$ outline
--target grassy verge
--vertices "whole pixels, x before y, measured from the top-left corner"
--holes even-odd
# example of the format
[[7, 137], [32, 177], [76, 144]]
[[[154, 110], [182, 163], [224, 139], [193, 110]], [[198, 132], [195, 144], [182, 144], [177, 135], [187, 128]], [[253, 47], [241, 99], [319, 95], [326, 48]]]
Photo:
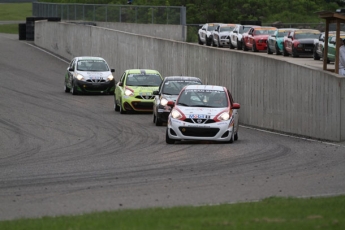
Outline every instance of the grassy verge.
[[37, 230], [44, 229], [55, 230], [59, 229], [78, 230], [100, 229], [104, 230], [109, 229], [133, 230], [138, 229], [145, 230], [186, 229], [191, 230], [236, 229], [251, 229], [256, 230], [263, 229], [267, 230], [274, 229], [284, 230], [299, 229], [345, 229], [345, 196], [301, 199], [293, 198], [269, 198], [259, 202], [249, 203], [227, 204], [212, 206], [161, 208], [134, 210], [123, 210], [111, 212], [104, 212], [87, 214], [75, 216], [46, 217], [35, 219], [21, 219], [10, 221], [0, 221], [0, 229], [12, 230]]
[[[26, 17], [28, 17], [32, 16], [32, 3], [8, 3], [4, 4], [0, 4], [0, 21], [23, 21], [23, 23], [26, 19]], [[18, 34], [19, 29], [18, 28], [18, 23], [14, 23], [12, 24], [0, 24], [0, 33]]]

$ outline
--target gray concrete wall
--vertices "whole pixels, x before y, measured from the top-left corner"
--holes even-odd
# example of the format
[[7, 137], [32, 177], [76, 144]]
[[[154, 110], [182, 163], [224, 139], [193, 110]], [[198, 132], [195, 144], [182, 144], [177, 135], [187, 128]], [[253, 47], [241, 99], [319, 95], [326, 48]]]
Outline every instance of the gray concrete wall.
[[252, 53], [238, 52], [227, 49], [220, 49], [158, 38], [91, 26], [41, 21], [35, 24], [35, 44], [51, 51], [67, 59], [82, 55], [101, 56], [107, 60], [112, 68], [116, 68], [115, 79], [118, 80], [124, 70], [131, 68], [150, 68], [159, 70], [163, 76], [174, 75], [187, 75], [200, 77], [206, 84], [224, 85], [232, 91], [235, 101], [241, 104], [240, 121], [243, 124], [266, 129], [320, 139], [335, 141], [345, 141], [345, 78], [341, 78], [336, 74], [275, 59], [271, 56], [263, 57]]

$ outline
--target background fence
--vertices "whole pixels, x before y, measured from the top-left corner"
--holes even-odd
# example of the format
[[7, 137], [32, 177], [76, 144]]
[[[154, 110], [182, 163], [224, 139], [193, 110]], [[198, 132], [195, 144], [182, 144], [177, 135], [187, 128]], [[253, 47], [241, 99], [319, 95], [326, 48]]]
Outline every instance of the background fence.
[[95, 22], [99, 21], [106, 22], [122, 22], [129, 23], [152, 24], [161, 24], [186, 25], [186, 8], [183, 6], [145, 6], [123, 5], [101, 4], [79, 4], [49, 3], [33, 2], [33, 16], [38, 17], [59, 17], [63, 20], [86, 21], [90, 21]]

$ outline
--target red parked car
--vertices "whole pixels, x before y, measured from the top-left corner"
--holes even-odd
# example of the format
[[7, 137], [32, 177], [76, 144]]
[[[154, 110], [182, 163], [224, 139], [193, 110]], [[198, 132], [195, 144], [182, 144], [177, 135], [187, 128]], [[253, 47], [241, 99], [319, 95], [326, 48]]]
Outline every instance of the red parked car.
[[246, 51], [250, 49], [254, 52], [262, 51], [267, 49], [267, 38], [274, 33], [277, 29], [276, 27], [254, 27], [249, 30], [247, 35], [244, 38], [244, 43], [243, 50]]
[[313, 56], [314, 45], [315, 41], [320, 37], [318, 36], [322, 33], [318, 30], [310, 29], [300, 29], [298, 30], [294, 30], [289, 32], [288, 36], [284, 39], [283, 50], [283, 55], [286, 56], [298, 57], [300, 55], [306, 55]]

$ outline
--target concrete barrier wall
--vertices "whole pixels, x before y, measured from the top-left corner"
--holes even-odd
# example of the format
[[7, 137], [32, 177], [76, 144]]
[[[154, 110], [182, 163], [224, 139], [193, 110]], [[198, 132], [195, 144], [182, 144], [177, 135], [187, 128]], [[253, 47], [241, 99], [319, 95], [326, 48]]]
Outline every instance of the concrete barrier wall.
[[[69, 60], [76, 56], [88, 55], [104, 57], [109, 63], [111, 67], [116, 69], [115, 77], [118, 81], [124, 70], [131, 68], [150, 68], [159, 70], [163, 76], [176, 75], [186, 75], [200, 77], [206, 84], [223, 85], [230, 89], [236, 102], [241, 103], [240, 122], [243, 124], [275, 131], [332, 141], [345, 141], [345, 78], [340, 78], [337, 74], [294, 64], [289, 62], [275, 59], [271, 56], [263, 57], [252, 53], [248, 53], [226, 49], [220, 49], [158, 38], [134, 34], [102, 28], [64, 23], [46, 22], [36, 22], [35, 31], [35, 44], [51, 51]], [[62, 78], [64, 73], [62, 69]]]

